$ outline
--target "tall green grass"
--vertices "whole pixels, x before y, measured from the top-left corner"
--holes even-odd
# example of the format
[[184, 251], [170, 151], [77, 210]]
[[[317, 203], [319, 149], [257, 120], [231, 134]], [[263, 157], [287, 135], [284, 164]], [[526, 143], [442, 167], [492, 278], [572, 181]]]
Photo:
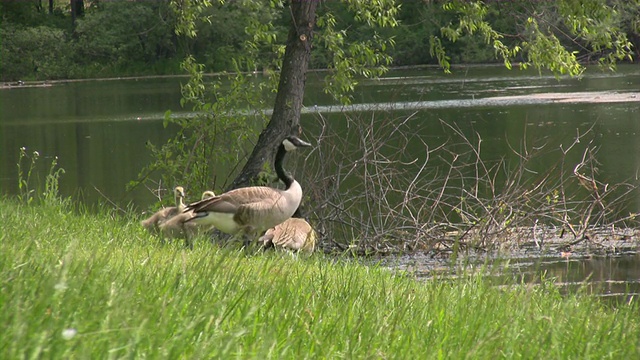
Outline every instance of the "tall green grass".
[[70, 204], [28, 203], [0, 198], [0, 359], [46, 358], [67, 359], [140, 358], [195, 359], [227, 358], [292, 359], [315, 358], [400, 358], [404, 359], [459, 358], [606, 358], [640, 358], [640, 314], [633, 304], [613, 308], [585, 295], [562, 296], [553, 285], [494, 287], [480, 276], [422, 282], [375, 266], [371, 267], [318, 254], [303, 259], [277, 253], [248, 255], [241, 251], [221, 248], [200, 240], [192, 252], [183, 248], [181, 243], [162, 245], [139, 227], [138, 219], [117, 216], [105, 210], [95, 214], [71, 210]]

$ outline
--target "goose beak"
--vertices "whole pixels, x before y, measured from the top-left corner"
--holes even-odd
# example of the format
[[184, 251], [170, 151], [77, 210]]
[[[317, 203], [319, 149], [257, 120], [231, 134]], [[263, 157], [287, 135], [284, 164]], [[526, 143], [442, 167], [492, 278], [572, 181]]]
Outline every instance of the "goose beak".
[[304, 140], [299, 139], [299, 143], [295, 145], [304, 147], [312, 147], [312, 144], [304, 141]]
[[296, 136], [292, 135], [284, 139], [282, 143], [286, 151], [292, 151], [298, 148], [303, 147], [310, 147], [313, 145], [312, 144], [304, 141]]

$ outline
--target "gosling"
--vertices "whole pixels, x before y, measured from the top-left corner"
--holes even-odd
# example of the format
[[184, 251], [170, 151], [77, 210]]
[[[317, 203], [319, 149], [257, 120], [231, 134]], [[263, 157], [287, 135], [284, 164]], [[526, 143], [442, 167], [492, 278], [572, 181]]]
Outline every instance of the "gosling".
[[150, 217], [142, 221], [141, 220], [141, 225], [151, 233], [154, 234], [158, 234], [160, 225], [165, 222], [169, 219], [183, 212], [186, 207], [184, 203], [185, 194], [183, 186], [177, 186], [174, 190], [174, 195], [176, 206], [167, 207], [162, 209], [158, 211]]
[[[163, 237], [172, 239], [175, 238], [181, 238], [185, 239], [185, 245], [192, 249], [193, 247], [192, 241], [193, 237], [197, 236], [200, 230], [208, 231], [212, 229], [212, 226], [203, 226], [195, 222], [186, 222], [194, 216], [193, 210], [187, 210], [176, 215], [159, 225], [159, 228], [163, 236]], [[202, 195], [201, 200], [215, 197], [215, 193], [212, 191], [205, 191]]]
[[299, 252], [312, 253], [315, 249], [317, 238], [317, 233], [305, 219], [299, 218], [290, 218], [280, 224], [267, 230], [264, 235], [258, 239], [259, 244], [262, 244], [264, 248], [274, 247], [277, 249], [284, 249]]

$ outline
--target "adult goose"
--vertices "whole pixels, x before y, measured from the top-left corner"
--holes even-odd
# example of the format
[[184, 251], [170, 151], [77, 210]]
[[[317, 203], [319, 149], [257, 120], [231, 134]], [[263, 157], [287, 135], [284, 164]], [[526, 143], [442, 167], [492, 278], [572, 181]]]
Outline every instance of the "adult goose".
[[183, 212], [185, 208], [184, 200], [185, 196], [184, 188], [181, 186], [176, 186], [174, 189], [174, 197], [176, 206], [167, 207], [162, 209], [158, 211], [150, 217], [142, 221], [141, 220], [141, 225], [150, 232], [156, 234], [159, 232], [159, 227], [162, 223], [175, 216]]
[[204, 226], [211, 225], [222, 232], [230, 234], [262, 234], [268, 229], [277, 225], [290, 218], [299, 207], [302, 197], [302, 189], [300, 185], [283, 167], [283, 161], [286, 154], [301, 147], [308, 147], [312, 145], [294, 136], [287, 136], [279, 146], [275, 157], [274, 168], [279, 179], [285, 183], [285, 190], [264, 186], [256, 186], [240, 188], [229, 191], [218, 196], [188, 205], [185, 211], [193, 211], [194, 216], [188, 220]]
[[257, 240], [264, 248], [268, 248], [272, 246], [278, 249], [285, 249], [300, 252], [312, 253], [314, 251], [317, 239], [317, 233], [305, 219], [293, 217], [274, 227], [267, 230], [264, 235]]
[[[193, 222], [185, 222], [194, 216], [193, 211], [185, 211], [187, 212], [182, 212], [176, 215], [159, 225], [159, 228], [164, 238], [184, 238], [186, 247], [192, 248], [193, 246], [191, 239], [196, 236], [199, 230], [201, 230], [197, 223]], [[201, 201], [203, 200], [215, 197], [215, 193], [209, 190], [202, 193]], [[210, 231], [210, 228], [205, 229]]]

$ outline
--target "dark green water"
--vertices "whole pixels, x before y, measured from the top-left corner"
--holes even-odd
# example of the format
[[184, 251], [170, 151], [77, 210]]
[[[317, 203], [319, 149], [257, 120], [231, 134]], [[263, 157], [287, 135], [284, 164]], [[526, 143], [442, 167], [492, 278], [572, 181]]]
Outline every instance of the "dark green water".
[[383, 264], [391, 268], [409, 272], [420, 279], [429, 279], [435, 277], [446, 279], [461, 274], [471, 274], [481, 270], [485, 276], [498, 286], [522, 283], [531, 284], [538, 284], [543, 281], [555, 283], [564, 295], [577, 292], [593, 294], [614, 305], [640, 301], [640, 254], [631, 252], [605, 255], [580, 255], [574, 254], [564, 257], [559, 254], [542, 253], [536, 249], [526, 249], [512, 258], [500, 258], [499, 256], [473, 257], [463, 260], [456, 266], [444, 258], [437, 259], [428, 255], [414, 255], [384, 259]]
[[[596, 100], [611, 92], [624, 93], [640, 91], [640, 66], [627, 65], [612, 75], [592, 68], [580, 79], [557, 79], [530, 71], [509, 71], [500, 67], [472, 67], [456, 69], [453, 75], [446, 75], [436, 69], [394, 70], [381, 80], [363, 80], [353, 98], [352, 106], [338, 106], [322, 90], [322, 73], [310, 73], [308, 77], [304, 113], [301, 122], [305, 128], [305, 138], [314, 139], [322, 133], [322, 125], [330, 126], [335, 134], [350, 134], [353, 118], [365, 121], [405, 121], [413, 137], [404, 143], [407, 159], [421, 159], [425, 143], [434, 148], [451, 138], [451, 128], [442, 125], [450, 124], [468, 136], [482, 138], [483, 157], [487, 160], [514, 157], [510, 147], [525, 140], [556, 146], [570, 144], [577, 134], [591, 130], [590, 142], [599, 148], [599, 180], [603, 182], [636, 181], [640, 162], [640, 98], [620, 102], [602, 101], [573, 101], [553, 103], [530, 97], [536, 94], [553, 93], [591, 94]], [[168, 110], [178, 115], [189, 115], [188, 111], [180, 107], [180, 84], [185, 78], [129, 79], [51, 83], [46, 86], [0, 87], [0, 193], [17, 194], [19, 149], [24, 146], [28, 154], [38, 151], [41, 157], [33, 176], [43, 180], [52, 159], [58, 156], [59, 166], [65, 170], [60, 182], [61, 195], [80, 198], [87, 204], [93, 204], [106, 198], [122, 206], [132, 204], [142, 209], [157, 201], [149, 190], [140, 188], [127, 194], [125, 186], [150, 159], [145, 143], [160, 144], [173, 136], [176, 129], [162, 127], [163, 114]], [[632, 193], [625, 199], [628, 212], [640, 211], [640, 194]], [[556, 158], [543, 156], [531, 165], [531, 171], [542, 171]], [[640, 277], [638, 263], [635, 258], [624, 267], [632, 269], [635, 284]], [[571, 163], [579, 163], [582, 152], [578, 150], [567, 159]], [[332, 156], [348, 163], [349, 157], [328, 153], [321, 156]], [[494, 97], [525, 95], [529, 97], [494, 100]], [[312, 153], [306, 160], [313, 164], [319, 154]], [[351, 138], [355, 150], [363, 144]], [[579, 277], [594, 273], [584, 270]], [[398, 139], [389, 138], [390, 145]]]
[[[639, 152], [640, 116], [640, 102], [542, 104], [518, 100], [493, 103], [482, 100], [497, 96], [560, 92], [635, 91], [640, 90], [640, 67], [624, 66], [615, 74], [603, 74], [595, 70], [580, 79], [556, 79], [551, 76], [540, 76], [534, 72], [509, 71], [498, 67], [472, 67], [458, 70], [452, 75], [445, 75], [436, 69], [392, 71], [383, 80], [364, 80], [354, 97], [352, 106], [345, 109], [352, 114], [373, 109], [387, 117], [402, 119], [403, 114], [416, 113], [408, 126], [415, 126], [416, 134], [420, 139], [437, 145], [449, 136], [450, 130], [440, 124], [440, 120], [453, 124], [469, 134], [478, 133], [483, 139], [486, 159], [499, 158], [507, 154], [509, 148], [505, 138], [517, 142], [525, 135], [532, 139], [548, 139], [552, 142], [569, 142], [580, 131], [594, 126], [601, 164], [600, 174], [604, 182], [635, 178], [639, 160], [628, 156]], [[40, 152], [38, 175], [43, 178], [51, 157], [58, 156], [60, 165], [66, 172], [61, 181], [61, 194], [77, 196], [81, 192], [85, 202], [94, 203], [104, 196], [119, 204], [132, 203], [144, 207], [156, 200], [146, 188], [125, 194], [124, 187], [150, 159], [145, 142], [160, 144], [173, 136], [175, 129], [162, 127], [164, 112], [171, 109], [177, 115], [189, 113], [179, 106], [180, 84], [185, 78], [164, 78], [160, 79], [89, 81], [55, 83], [45, 87], [0, 88], [0, 139], [2, 156], [0, 162], [0, 187], [3, 194], [17, 193], [17, 165], [20, 147]], [[332, 100], [321, 91], [321, 73], [310, 73], [305, 101], [308, 113], [301, 120], [306, 127], [305, 136], [312, 139], [318, 130], [316, 111], [320, 111], [331, 126], [337, 129], [348, 126], [340, 107], [332, 106]]]

